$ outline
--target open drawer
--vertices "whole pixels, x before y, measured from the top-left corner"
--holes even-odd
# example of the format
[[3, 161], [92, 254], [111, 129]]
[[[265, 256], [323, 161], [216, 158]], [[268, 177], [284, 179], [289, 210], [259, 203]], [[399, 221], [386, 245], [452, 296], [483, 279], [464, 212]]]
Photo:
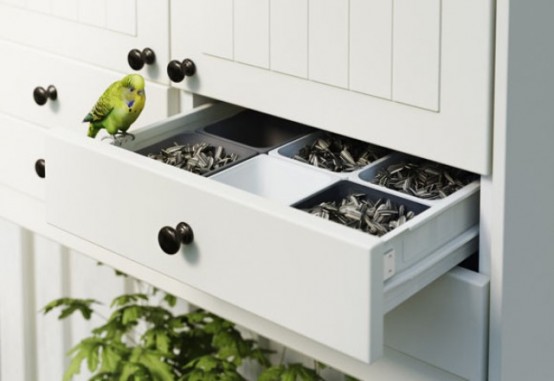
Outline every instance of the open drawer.
[[[478, 183], [473, 183], [448, 197], [431, 205], [426, 205], [414, 218], [385, 235], [377, 237], [311, 215], [281, 202], [259, 196], [206, 177], [184, 171], [136, 153], [181, 133], [193, 132], [236, 115], [241, 109], [224, 103], [207, 105], [140, 130], [134, 141], [120, 148], [62, 129], [53, 129], [46, 141], [47, 179], [47, 219], [49, 223], [138, 262], [364, 362], [371, 363], [383, 354], [383, 315], [477, 250]], [[180, 222], [188, 223], [193, 233], [189, 244], [181, 246], [176, 256], [165, 255], [160, 246], [158, 234], [168, 226], [174, 227]], [[292, 179], [287, 186], [293, 188], [299, 185]], [[332, 177], [322, 188], [334, 185]]]

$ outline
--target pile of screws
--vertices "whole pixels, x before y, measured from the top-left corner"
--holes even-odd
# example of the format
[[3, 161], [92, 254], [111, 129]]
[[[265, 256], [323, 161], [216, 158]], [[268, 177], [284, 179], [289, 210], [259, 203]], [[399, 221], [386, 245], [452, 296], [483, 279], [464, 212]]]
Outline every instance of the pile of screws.
[[386, 169], [380, 170], [373, 180], [373, 183], [424, 199], [439, 199], [444, 198], [465, 186], [474, 180], [475, 176], [467, 172], [430, 161], [414, 162], [403, 161], [389, 166]]
[[407, 209], [405, 205], [398, 205], [394, 203], [389, 199], [379, 199], [376, 201], [369, 200], [365, 194], [357, 193], [349, 196], [337, 202], [336, 201], [324, 202], [311, 208], [304, 210], [312, 214], [325, 219], [337, 222], [350, 227], [366, 232], [373, 235], [381, 236], [410, 220], [415, 216], [414, 212]]
[[222, 146], [214, 146], [204, 142], [201, 143], [180, 145], [176, 143], [172, 146], [161, 150], [160, 153], [149, 153], [148, 157], [185, 170], [198, 174], [204, 174], [222, 167], [238, 160], [239, 156], [235, 153], [228, 154]]
[[307, 145], [300, 150], [293, 158], [308, 164], [335, 172], [350, 172], [363, 167], [380, 158], [386, 155], [389, 152], [381, 147], [377, 147], [364, 142], [334, 135], [328, 134], [317, 139], [311, 144]]

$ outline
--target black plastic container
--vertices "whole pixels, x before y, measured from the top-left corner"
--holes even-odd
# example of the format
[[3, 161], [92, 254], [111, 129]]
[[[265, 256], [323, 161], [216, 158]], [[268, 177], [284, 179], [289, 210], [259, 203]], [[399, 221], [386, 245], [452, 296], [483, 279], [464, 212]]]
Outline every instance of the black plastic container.
[[220, 171], [230, 167], [247, 159], [257, 155], [256, 151], [228, 141], [223, 139], [219, 139], [215, 137], [196, 133], [181, 133], [135, 152], [148, 157], [149, 154], [158, 154], [161, 150], [172, 146], [176, 144], [178, 145], [202, 143], [207, 143], [213, 146], [222, 146], [227, 154], [233, 153], [238, 155], [238, 160], [218, 168], [202, 174], [202, 176], [210, 176]]
[[266, 152], [281, 145], [317, 130], [308, 126], [251, 110], [245, 110], [232, 117], [205, 127], [196, 131], [204, 134], [211, 135], [242, 144], [262, 153]]

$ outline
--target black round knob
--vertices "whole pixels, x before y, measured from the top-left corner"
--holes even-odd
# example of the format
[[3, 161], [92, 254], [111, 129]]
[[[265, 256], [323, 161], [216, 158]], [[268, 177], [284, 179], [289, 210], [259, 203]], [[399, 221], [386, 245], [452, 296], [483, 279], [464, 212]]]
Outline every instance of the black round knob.
[[132, 69], [137, 70], [142, 69], [145, 64], [150, 65], [154, 63], [156, 58], [155, 53], [151, 48], [146, 48], [141, 51], [137, 49], [133, 49], [129, 51], [127, 59], [129, 64]]
[[166, 253], [172, 255], [178, 252], [180, 248], [181, 244], [189, 244], [193, 242], [194, 236], [192, 228], [187, 224], [183, 222], [180, 222], [175, 229], [171, 227], [167, 226], [161, 228], [158, 234], [158, 242], [162, 250]]
[[40, 159], [35, 162], [35, 170], [37, 174], [40, 178], [45, 178], [45, 161], [44, 159]]
[[42, 87], [36, 87], [33, 92], [33, 97], [35, 101], [37, 104], [42, 106], [46, 103], [48, 99], [53, 100], [53, 101], [57, 99], [57, 90], [52, 84], [45, 89]]
[[168, 64], [167, 68], [167, 72], [170, 79], [174, 82], [180, 82], [187, 76], [192, 76], [196, 73], [196, 68], [194, 63], [191, 59], [186, 59], [181, 62], [177, 60], [173, 60]]

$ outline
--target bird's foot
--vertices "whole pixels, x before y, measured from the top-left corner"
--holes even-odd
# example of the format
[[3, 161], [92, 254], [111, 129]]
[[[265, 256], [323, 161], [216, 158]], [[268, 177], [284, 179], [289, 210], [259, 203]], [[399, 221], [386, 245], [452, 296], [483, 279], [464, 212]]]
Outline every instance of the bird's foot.
[[114, 139], [118, 141], [120, 143], [117, 145], [122, 145], [122, 144], [130, 142], [135, 140], [135, 136], [132, 134], [125, 132], [119, 132], [121, 133], [117, 133], [114, 137]]
[[135, 136], [132, 134], [124, 132], [120, 132], [122, 133], [117, 133], [113, 135], [109, 135], [102, 138], [102, 140], [111, 140], [111, 144], [117, 146], [121, 146], [124, 144], [135, 140]]

